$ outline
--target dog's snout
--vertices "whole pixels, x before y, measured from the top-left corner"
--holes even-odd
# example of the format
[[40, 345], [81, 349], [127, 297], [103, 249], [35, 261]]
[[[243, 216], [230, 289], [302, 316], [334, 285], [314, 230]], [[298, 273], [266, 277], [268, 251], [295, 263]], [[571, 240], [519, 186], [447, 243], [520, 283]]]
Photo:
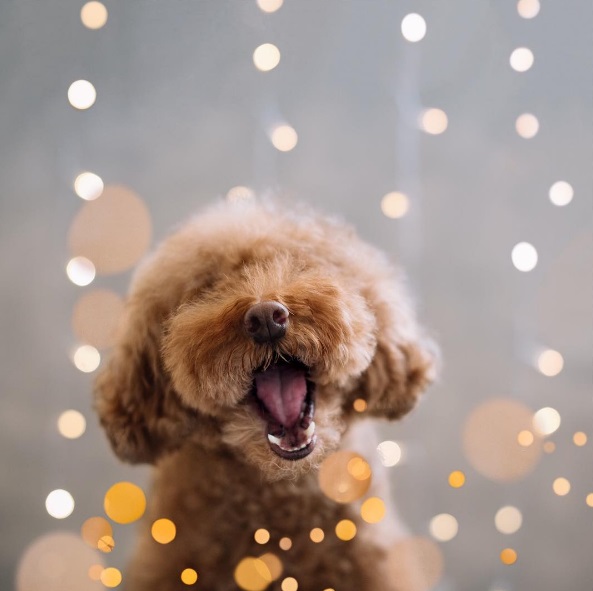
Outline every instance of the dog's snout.
[[259, 343], [270, 343], [279, 340], [285, 335], [288, 323], [289, 311], [285, 306], [275, 301], [265, 301], [253, 305], [247, 312], [244, 319], [245, 330], [249, 336]]

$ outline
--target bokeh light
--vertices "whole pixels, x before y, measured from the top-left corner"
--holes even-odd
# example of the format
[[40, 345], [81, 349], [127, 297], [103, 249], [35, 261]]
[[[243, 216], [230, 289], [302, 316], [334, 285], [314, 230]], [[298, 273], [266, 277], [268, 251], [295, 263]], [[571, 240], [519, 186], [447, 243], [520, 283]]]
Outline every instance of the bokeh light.
[[529, 243], [525, 242], [521, 242], [513, 247], [511, 257], [513, 265], [519, 270], [523, 272], [528, 272], [534, 269], [537, 264], [538, 256], [536, 249]]
[[113, 537], [113, 530], [111, 525], [105, 518], [96, 516], [98, 517], [92, 517], [85, 520], [81, 527], [81, 536], [85, 543], [92, 548], [97, 549], [98, 547], [99, 540], [107, 536]]
[[110, 567], [106, 568], [102, 571], [100, 579], [103, 584], [104, 585], [109, 588], [114, 588], [120, 585], [122, 581], [122, 574], [116, 567]]
[[161, 544], [167, 544], [173, 541], [176, 535], [176, 527], [173, 521], [166, 518], [162, 518], [153, 522], [151, 529], [151, 534], [154, 540]]
[[108, 517], [117, 523], [124, 524], [130, 523], [140, 518], [144, 513], [146, 506], [146, 499], [144, 493], [141, 488], [134, 484], [129, 482], [119, 482], [110, 487], [106, 493], [104, 499], [104, 510]]
[[105, 535], [100, 538], [97, 543], [97, 547], [101, 552], [106, 553], [110, 553], [115, 547], [115, 542], [113, 537], [109, 535]]
[[521, 511], [515, 507], [511, 506], [505, 506], [498, 510], [495, 516], [495, 527], [500, 533], [507, 534], [515, 534], [520, 528], [523, 520]]
[[530, 69], [534, 62], [534, 57], [533, 52], [529, 49], [525, 47], [519, 47], [514, 50], [511, 54], [509, 60], [512, 69], [518, 72], [524, 72]]
[[561, 421], [560, 413], [552, 407], [545, 407], [536, 412], [533, 417], [533, 428], [541, 435], [546, 436], [552, 434], [560, 427]]
[[432, 135], [438, 135], [443, 133], [448, 128], [448, 118], [446, 114], [443, 110], [436, 108], [429, 108], [422, 112], [419, 118], [419, 127], [425, 132]]
[[377, 497], [371, 497], [364, 501], [361, 507], [360, 513], [363, 520], [368, 523], [379, 523], [385, 517], [386, 509], [384, 501]]
[[319, 543], [323, 541], [325, 536], [324, 531], [320, 528], [313, 528], [310, 532], [310, 539], [315, 543]]
[[190, 568], [185, 568], [181, 573], [180, 577], [182, 582], [186, 585], [192, 585], [196, 583], [198, 579], [198, 573], [194, 569]]
[[357, 412], [361, 413], [366, 411], [367, 407], [367, 403], [364, 399], [358, 398], [354, 400], [353, 405], [353, 409]]
[[79, 340], [97, 348], [107, 348], [114, 344], [116, 332], [120, 324], [124, 308], [124, 301], [117, 293], [102, 288], [85, 293], [77, 302], [74, 307], [72, 317], [72, 328], [74, 333]]
[[511, 548], [506, 548], [501, 551], [500, 555], [500, 559], [503, 564], [508, 565], [514, 565], [517, 560], [517, 554], [515, 550]]
[[75, 108], [81, 110], [85, 110], [91, 107], [95, 103], [96, 97], [96, 91], [93, 85], [88, 80], [77, 80], [70, 85], [67, 95], [69, 103]]
[[88, 570], [88, 574], [89, 578], [93, 581], [100, 581], [100, 577], [102, 572], [104, 568], [101, 564], [94, 564], [90, 566]]
[[560, 207], [568, 205], [572, 201], [574, 194], [574, 189], [567, 181], [557, 181], [549, 188], [549, 200], [555, 205]]
[[254, 534], [254, 540], [259, 544], [266, 544], [270, 539], [270, 533], [265, 529], [261, 528], [257, 530], [256, 530]]
[[450, 473], [448, 479], [449, 485], [453, 488], [460, 488], [464, 485], [466, 480], [465, 475], [462, 471], [457, 470]]
[[541, 442], [538, 438], [530, 447], [522, 447], [517, 440], [517, 434], [532, 427], [533, 412], [527, 407], [515, 400], [502, 399], [492, 399], [481, 404], [471, 412], [466, 421], [463, 432], [463, 447], [465, 455], [470, 463], [480, 474], [494, 481], [512, 481], [523, 477], [533, 469], [541, 456]]
[[83, 172], [77, 176], [74, 182], [74, 190], [77, 195], [84, 200], [91, 201], [97, 199], [102, 193], [104, 189], [104, 184], [102, 178], [91, 172]]
[[81, 345], [74, 351], [72, 359], [75, 366], [78, 370], [84, 373], [91, 373], [99, 367], [101, 359], [99, 351], [94, 347], [90, 345]]
[[57, 519], [63, 519], [71, 515], [74, 509], [75, 505], [74, 499], [68, 491], [61, 489], [56, 489], [49, 493], [45, 502], [46, 509], [49, 515]]
[[388, 572], [391, 579], [397, 581], [402, 590], [411, 591], [432, 591], [441, 579], [444, 568], [444, 560], [442, 552], [438, 544], [429, 538], [423, 537], [411, 537], [404, 539], [396, 544], [389, 550], [388, 559]]
[[101, 198], [94, 201], [87, 202], [82, 206], [72, 222], [69, 233], [69, 245], [73, 255], [81, 255], [92, 260], [98, 272], [106, 274], [119, 273], [128, 269], [138, 262], [148, 249], [151, 240], [152, 226], [149, 212], [144, 203], [133, 191], [124, 187], [107, 185], [104, 190]]
[[354, 522], [348, 519], [343, 519], [338, 522], [335, 528], [336, 535], [340, 540], [345, 541], [350, 541], [355, 537], [357, 532], [357, 528]]
[[359, 456], [357, 456], [349, 460], [347, 465], [347, 469], [349, 474], [356, 479], [360, 481], [366, 481], [370, 479], [372, 474], [370, 466], [366, 460]]
[[283, 152], [291, 151], [297, 144], [298, 140], [298, 136], [294, 128], [287, 124], [283, 125], [279, 125], [273, 128], [270, 135], [271, 141], [275, 148]]
[[283, 566], [281, 560], [274, 554], [269, 552], [264, 554], [259, 557], [260, 560], [265, 563], [269, 570], [273, 581], [277, 580], [282, 574], [283, 570]]
[[589, 507], [593, 507], [593, 493], [589, 493], [586, 498], [586, 503]]
[[377, 451], [382, 465], [386, 467], [392, 467], [396, 465], [401, 461], [402, 455], [402, 450], [399, 444], [394, 441], [387, 440], [380, 443], [377, 447]]
[[425, 19], [420, 14], [412, 13], [404, 17], [401, 23], [401, 31], [403, 36], [407, 41], [414, 42], [418, 42], [424, 38], [427, 30]]
[[585, 446], [588, 440], [586, 433], [582, 432], [578, 431], [580, 432], [575, 432], [573, 436], [573, 442], [576, 446], [580, 447]]
[[292, 542], [290, 538], [286, 537], [284, 537], [279, 540], [279, 546], [282, 550], [286, 551], [290, 550], [292, 546]]
[[543, 448], [544, 452], [550, 454], [554, 452], [556, 448], [556, 446], [554, 442], [550, 441], [546, 441], [545, 443], [544, 441]]
[[71, 259], [67, 264], [66, 271], [68, 277], [73, 284], [80, 286], [85, 286], [90, 284], [94, 279], [96, 275], [96, 270], [94, 264], [89, 259], [79, 256]]
[[278, 10], [282, 7], [284, 0], [257, 0], [257, 4], [260, 9], [264, 12], [268, 13], [272, 13]]
[[82, 22], [87, 28], [95, 30], [101, 28], [106, 24], [108, 17], [108, 12], [105, 6], [101, 2], [95, 1], [85, 3], [81, 10], [80, 17]]
[[562, 371], [564, 364], [563, 356], [557, 351], [551, 349], [547, 349], [539, 354], [537, 361], [537, 366], [540, 372], [546, 376], [551, 377], [558, 375]]
[[383, 197], [381, 203], [381, 210], [385, 216], [393, 219], [397, 219], [405, 216], [408, 211], [410, 206], [408, 197], [404, 193], [398, 192], [390, 192]]
[[517, 4], [517, 11], [519, 15], [523, 18], [528, 19], [534, 18], [539, 13], [540, 9], [540, 4], [539, 0], [519, 0]]
[[292, 577], [287, 577], [282, 581], [281, 586], [281, 590], [284, 591], [297, 591], [298, 589], [298, 583], [296, 579]]
[[86, 429], [86, 419], [79, 411], [71, 409], [62, 412], [58, 418], [57, 427], [60, 434], [64, 437], [70, 439], [76, 439], [83, 435]]
[[255, 192], [251, 188], [244, 186], [235, 186], [230, 189], [227, 193], [226, 197], [228, 201], [233, 202], [237, 202], [251, 200], [255, 198]]
[[254, 50], [253, 57], [253, 62], [257, 69], [264, 72], [272, 70], [279, 64], [281, 56], [278, 48], [274, 45], [270, 43], [266, 43], [259, 46]]
[[234, 572], [234, 578], [237, 585], [242, 589], [246, 591], [264, 591], [272, 581], [272, 576], [270, 570], [264, 561], [258, 558], [252, 557], [244, 557], [238, 564]]
[[341, 503], [349, 503], [361, 498], [367, 491], [371, 482], [370, 468], [366, 460], [356, 453], [351, 451], [341, 450], [330, 455], [323, 461], [318, 474], [320, 487], [324, 494], [334, 501]]
[[455, 517], [449, 514], [444, 513], [435, 516], [431, 519], [429, 527], [431, 535], [437, 540], [443, 542], [449, 541], [457, 535], [458, 531], [458, 523]]
[[536, 116], [530, 113], [524, 113], [519, 116], [516, 120], [515, 125], [516, 130], [519, 136], [525, 139], [531, 139], [536, 136], [539, 130], [539, 122]]
[[518, 443], [523, 447], [528, 447], [534, 443], [535, 438], [532, 432], [528, 430], [523, 430], [518, 433], [517, 439]]
[[563, 477], [559, 477], [554, 480], [553, 485], [553, 490], [556, 495], [560, 496], [564, 496], [568, 494], [571, 489], [571, 485], [568, 479]]

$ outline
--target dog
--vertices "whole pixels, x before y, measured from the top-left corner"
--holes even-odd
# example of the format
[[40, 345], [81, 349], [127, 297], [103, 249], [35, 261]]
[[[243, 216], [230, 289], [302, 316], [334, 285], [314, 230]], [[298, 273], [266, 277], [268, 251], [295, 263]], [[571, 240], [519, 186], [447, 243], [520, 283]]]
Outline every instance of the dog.
[[[338, 449], [371, 442], [363, 417], [398, 419], [410, 411], [435, 374], [435, 346], [418, 325], [400, 276], [380, 251], [361, 240], [350, 226], [302, 207], [251, 200], [214, 205], [172, 234], [137, 271], [131, 287], [118, 337], [110, 358], [95, 384], [95, 407], [116, 455], [128, 462], [154, 463], [154, 480], [138, 548], [123, 581], [129, 591], [174, 591], [189, 588], [179, 577], [184, 568], [194, 568], [199, 576], [196, 588], [217, 591], [293, 588], [281, 582], [291, 576], [302, 591], [392, 591], [400, 588], [389, 572], [388, 547], [398, 526], [373, 525], [361, 520], [356, 503], [340, 503], [323, 493], [318, 480], [320, 465]], [[241, 583], [237, 567], [247, 557], [258, 557], [267, 550], [280, 563], [283, 576], [263, 574], [263, 583]], [[168, 518], [177, 525], [176, 539], [161, 546], [150, 537], [150, 525], [158, 518]], [[356, 535], [347, 542], [333, 534], [337, 523], [346, 518], [356, 525]], [[326, 533], [323, 541], [315, 545], [308, 535], [314, 527]], [[270, 539], [264, 546], [253, 538], [259, 528], [267, 531]], [[375, 473], [369, 494], [386, 484]], [[278, 549], [278, 541], [290, 539], [291, 548]]]

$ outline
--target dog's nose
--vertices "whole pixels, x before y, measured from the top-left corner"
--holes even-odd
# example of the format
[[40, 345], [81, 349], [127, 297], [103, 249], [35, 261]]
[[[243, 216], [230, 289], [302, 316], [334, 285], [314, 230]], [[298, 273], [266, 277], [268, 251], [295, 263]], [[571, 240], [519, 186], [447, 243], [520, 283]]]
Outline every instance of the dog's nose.
[[289, 311], [285, 306], [275, 301], [265, 301], [253, 305], [247, 312], [244, 319], [245, 330], [249, 336], [259, 343], [270, 343], [279, 340], [285, 335], [288, 323]]

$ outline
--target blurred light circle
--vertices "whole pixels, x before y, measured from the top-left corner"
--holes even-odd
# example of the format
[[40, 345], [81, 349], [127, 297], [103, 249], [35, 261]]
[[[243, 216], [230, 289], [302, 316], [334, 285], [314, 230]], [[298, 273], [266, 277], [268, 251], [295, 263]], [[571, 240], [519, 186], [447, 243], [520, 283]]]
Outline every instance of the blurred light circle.
[[152, 536], [155, 541], [161, 544], [167, 544], [173, 541], [176, 536], [176, 527], [173, 521], [165, 518], [161, 518], [153, 522], [151, 529]]
[[523, 272], [528, 272], [534, 269], [538, 261], [538, 255], [536, 249], [529, 243], [525, 242], [521, 242], [513, 247], [511, 257], [513, 265], [519, 270]]
[[180, 577], [182, 582], [187, 585], [192, 585], [196, 583], [198, 579], [198, 573], [194, 569], [190, 568], [185, 568], [181, 573]]
[[257, 4], [260, 9], [264, 12], [268, 13], [272, 13], [276, 11], [281, 8], [283, 4], [283, 0], [257, 0]]
[[245, 591], [262, 591], [267, 588], [272, 581], [272, 576], [269, 568], [264, 561], [258, 558], [250, 557], [244, 557], [238, 564], [234, 572], [234, 578], [237, 585]]
[[283, 566], [281, 560], [274, 554], [269, 552], [264, 554], [259, 557], [260, 560], [265, 563], [269, 570], [273, 581], [277, 580], [282, 574], [283, 570]]
[[385, 504], [382, 499], [376, 497], [372, 497], [365, 500], [361, 507], [361, 516], [364, 521], [368, 523], [379, 523], [385, 517], [386, 509]]
[[52, 532], [36, 539], [23, 553], [18, 563], [16, 575], [16, 591], [97, 591], [97, 583], [89, 577], [89, 571], [92, 567], [96, 567], [101, 558], [80, 539], [76, 534], [68, 532]]
[[324, 531], [320, 528], [313, 528], [310, 532], [310, 539], [315, 543], [319, 543], [323, 540], [325, 536]]
[[371, 483], [370, 468], [367, 476], [367, 462], [355, 452], [342, 450], [333, 453], [326, 458], [321, 465], [318, 475], [320, 488], [327, 497], [339, 503], [349, 503], [359, 499], [366, 493]]
[[287, 577], [282, 581], [281, 586], [281, 590], [284, 591], [297, 591], [298, 589], [298, 583], [296, 579], [292, 577]]
[[569, 204], [572, 200], [574, 195], [574, 191], [572, 186], [568, 182], [564, 181], [557, 181], [550, 187], [549, 192], [549, 197], [551, 202], [555, 205], [560, 207]]
[[244, 186], [235, 186], [228, 191], [226, 196], [228, 201], [237, 202], [251, 200], [255, 198], [255, 192], [251, 188]]
[[100, 199], [85, 203], [72, 222], [69, 233], [70, 250], [76, 255], [81, 255], [92, 260], [98, 272], [106, 274], [120, 273], [132, 267], [146, 252], [150, 244], [152, 228], [150, 215], [143, 201], [131, 190], [121, 186], [107, 185]]
[[97, 547], [101, 552], [106, 553], [110, 553], [114, 549], [115, 545], [115, 541], [111, 535], [104, 535], [99, 539], [97, 543]]
[[529, 19], [534, 18], [539, 13], [540, 9], [540, 4], [539, 0], [519, 0], [517, 4], [517, 9], [518, 13], [522, 18]]
[[593, 507], [593, 493], [589, 493], [586, 498], [586, 503], [589, 507]]
[[517, 439], [518, 443], [523, 447], [528, 447], [533, 444], [535, 439], [533, 433], [528, 430], [523, 430], [518, 433]]
[[384, 215], [395, 220], [402, 217], [409, 211], [409, 200], [407, 196], [400, 192], [390, 192], [383, 197], [381, 203], [381, 208]]
[[540, 372], [546, 376], [551, 377], [558, 375], [563, 370], [564, 362], [562, 355], [557, 351], [550, 349], [541, 352], [537, 360], [537, 365]]
[[86, 2], [82, 8], [80, 15], [82, 23], [89, 29], [98, 29], [102, 27], [106, 24], [108, 17], [108, 12], [105, 6], [100, 2], [96, 1]]
[[335, 531], [336, 535], [340, 540], [345, 541], [350, 541], [356, 536], [357, 530], [356, 526], [354, 522], [348, 519], [343, 519], [336, 524]]
[[279, 540], [279, 546], [282, 550], [287, 551], [292, 547], [292, 543], [291, 539], [287, 537], [284, 537]]
[[367, 403], [364, 399], [358, 398], [354, 400], [353, 405], [353, 409], [357, 412], [361, 413], [366, 411], [367, 407]]
[[423, 537], [410, 537], [403, 540], [394, 545], [388, 552], [388, 572], [391, 580], [397, 581], [402, 590], [411, 591], [430, 591], [434, 589], [442, 577], [444, 566], [444, 559], [440, 547], [431, 539]]
[[465, 475], [462, 471], [457, 470], [450, 473], [448, 479], [449, 485], [453, 488], [460, 488], [464, 486], [466, 480]]
[[57, 489], [51, 492], [50, 492], [46, 499], [45, 503], [46, 509], [49, 515], [57, 519], [63, 519], [71, 515], [74, 509], [75, 503], [73, 497], [68, 491], [61, 489]]
[[561, 423], [561, 417], [556, 409], [549, 407], [545, 407], [536, 412], [533, 417], [533, 428], [541, 435], [546, 436], [555, 432], [559, 427]]
[[96, 97], [96, 91], [93, 85], [88, 80], [77, 80], [71, 84], [68, 90], [68, 99], [71, 105], [77, 109], [81, 110], [85, 110], [91, 107], [95, 103]]
[[94, 347], [90, 345], [82, 345], [76, 349], [73, 355], [73, 362], [77, 369], [84, 373], [91, 373], [99, 367], [101, 359], [99, 351]]
[[507, 534], [514, 534], [519, 530], [522, 524], [522, 514], [520, 510], [512, 506], [505, 506], [498, 510], [495, 516], [495, 524], [496, 528], [500, 533]]
[[291, 151], [298, 144], [298, 136], [295, 130], [289, 125], [279, 125], [272, 130], [270, 138], [272, 143], [277, 150], [284, 152]]
[[109, 588], [113, 588], [118, 587], [122, 580], [121, 572], [118, 569], [113, 567], [109, 567], [104, 569], [101, 573], [100, 579], [103, 584], [104, 585]]
[[429, 527], [431, 534], [436, 540], [443, 542], [449, 541], [457, 535], [458, 531], [458, 523], [455, 517], [449, 514], [443, 513], [432, 518]]
[[529, 49], [525, 47], [519, 47], [514, 50], [511, 54], [509, 60], [511, 66], [515, 71], [520, 72], [524, 72], [530, 69], [534, 62], [534, 57], [533, 52]]
[[575, 432], [573, 436], [573, 442], [576, 446], [581, 447], [585, 445], [586, 445], [588, 439], [586, 433], [582, 432], [578, 431], [580, 432]]
[[517, 554], [515, 550], [511, 548], [506, 548], [501, 551], [500, 555], [500, 559], [503, 564], [508, 565], [513, 565], [517, 560]]
[[401, 23], [401, 30], [402, 34], [407, 41], [413, 42], [417, 42], [423, 39], [426, 33], [426, 23], [424, 19], [421, 15], [412, 12], [404, 17]]
[[81, 527], [81, 537], [87, 545], [95, 549], [98, 549], [99, 540], [107, 536], [112, 537], [113, 535], [113, 530], [111, 525], [104, 517], [91, 517], [86, 520]]
[[93, 581], [100, 581], [100, 576], [102, 572], [104, 567], [100, 564], [94, 564], [90, 566], [88, 570], [88, 574], [89, 578]]
[[539, 122], [535, 115], [528, 113], [524, 113], [516, 119], [515, 127], [518, 135], [525, 139], [530, 139], [534, 137], [538, 134], [539, 128]]
[[396, 465], [400, 462], [402, 455], [401, 447], [394, 441], [387, 440], [380, 443], [377, 448], [380, 460], [383, 466], [388, 467], [392, 467]]
[[435, 135], [441, 134], [448, 128], [448, 118], [446, 114], [443, 110], [436, 108], [431, 108], [423, 111], [419, 118], [420, 128], [428, 134]]
[[263, 528], [259, 528], [261, 529], [256, 530], [254, 534], [254, 540], [259, 544], [266, 544], [270, 539], [270, 535], [269, 531]]
[[372, 474], [370, 466], [362, 457], [355, 457], [348, 461], [347, 468], [348, 473], [357, 480], [362, 481], [366, 481], [370, 479]]
[[124, 524], [130, 523], [136, 521], [144, 514], [146, 506], [146, 499], [144, 493], [141, 488], [134, 484], [129, 482], [119, 482], [110, 487], [106, 493], [104, 499], [104, 510], [108, 517], [117, 523]]
[[86, 429], [86, 418], [78, 411], [70, 409], [60, 414], [57, 422], [58, 432], [64, 437], [70, 439], [76, 439], [83, 435]]
[[541, 456], [541, 442], [538, 438], [532, 446], [522, 447], [517, 440], [517, 434], [532, 427], [533, 412], [521, 403], [510, 399], [492, 399], [481, 404], [471, 412], [466, 420], [463, 432], [463, 451], [470, 464], [481, 474], [494, 481], [513, 481], [523, 477], [533, 469]]
[[79, 340], [98, 348], [107, 348], [114, 344], [115, 337], [124, 309], [123, 299], [117, 294], [109, 290], [100, 289], [85, 293], [75, 304], [72, 316], [72, 330]]
[[543, 449], [546, 453], [550, 454], [554, 452], [556, 448], [556, 446], [554, 442], [550, 441], [546, 441], [543, 445]]
[[560, 477], [554, 480], [553, 485], [553, 490], [556, 495], [560, 496], [564, 496], [568, 494], [571, 489], [571, 484], [566, 478]]
[[67, 264], [66, 271], [68, 277], [73, 284], [80, 286], [85, 286], [90, 284], [95, 278], [96, 272], [94, 264], [89, 259], [79, 256], [71, 259]]
[[77, 195], [84, 200], [91, 201], [97, 199], [102, 194], [104, 187], [103, 179], [97, 175], [91, 172], [83, 172], [77, 176], [74, 182], [74, 190]]
[[253, 57], [253, 62], [258, 70], [266, 72], [272, 70], [279, 64], [281, 55], [279, 49], [274, 45], [270, 43], [266, 43], [259, 46], [254, 50]]

